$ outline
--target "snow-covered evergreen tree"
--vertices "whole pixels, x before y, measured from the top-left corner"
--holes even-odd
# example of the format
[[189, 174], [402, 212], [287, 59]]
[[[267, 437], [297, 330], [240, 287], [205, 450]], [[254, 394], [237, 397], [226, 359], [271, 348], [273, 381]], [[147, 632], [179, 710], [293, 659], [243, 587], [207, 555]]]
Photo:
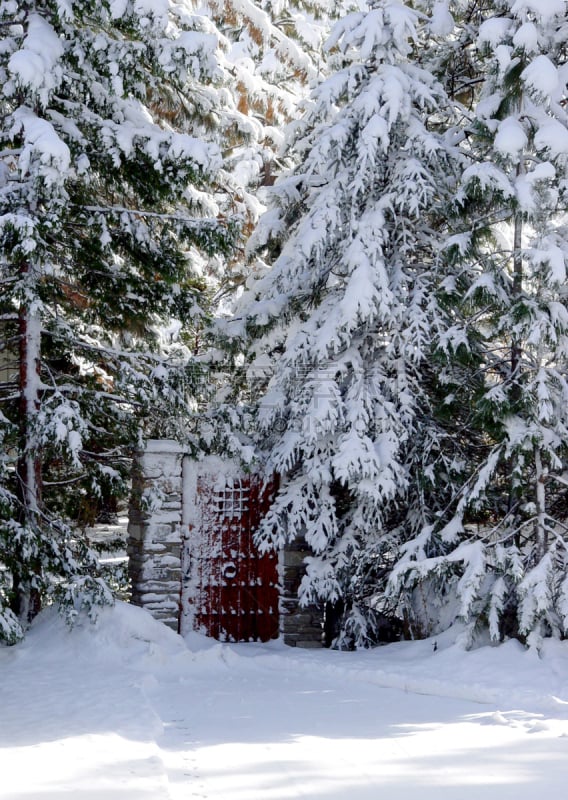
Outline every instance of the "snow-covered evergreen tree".
[[251, 387], [242, 366], [242, 351], [239, 343], [228, 343], [235, 326], [231, 320], [235, 299], [250, 273], [251, 252], [246, 249], [247, 241], [266, 206], [271, 187], [277, 176], [297, 164], [299, 154], [288, 146], [290, 137], [310, 90], [328, 74], [335, 57], [325, 50], [324, 45], [334, 20], [353, 8], [366, 6], [366, 0], [217, 0], [208, 0], [202, 6], [222, 34], [223, 67], [230, 78], [232, 113], [225, 113], [221, 124], [225, 132], [224, 167], [234, 200], [232, 210], [241, 213], [245, 219], [242, 242], [245, 250], [239, 250], [226, 271], [218, 293], [216, 333], [220, 344], [219, 350], [210, 352], [212, 370], [218, 368], [213, 406], [214, 410], [209, 441], [212, 448], [220, 452], [250, 454], [250, 449], [243, 450], [238, 430], [242, 430], [241, 401], [250, 395]]
[[216, 31], [207, 17], [193, 15], [188, 4], [171, 0], [25, 0], [0, 2], [3, 44], [0, 56], [1, 108], [0, 182], [0, 308], [7, 379], [1, 387], [0, 433], [4, 455], [0, 468], [0, 618], [6, 639], [20, 635], [15, 615], [25, 624], [39, 596], [53, 591], [78, 604], [108, 599], [106, 588], [97, 579], [88, 545], [67, 528], [65, 518], [122, 482], [121, 468], [144, 420], [150, 433], [163, 432], [176, 404], [186, 401], [187, 378], [174, 354], [171, 363], [159, 351], [161, 328], [176, 319], [171, 331], [199, 326], [205, 314], [205, 258], [230, 247], [231, 225], [220, 217], [221, 191], [213, 185], [222, 162], [218, 146], [202, 141], [223, 109]]
[[436, 366], [431, 362], [434, 345], [446, 327], [442, 282], [447, 265], [439, 256], [446, 209], [457, 170], [451, 137], [436, 132], [443, 122], [450, 130], [451, 105], [441, 85], [412, 59], [424, 46], [425, 27], [415, 11], [399, 2], [378, 0], [369, 12], [351, 13], [336, 25], [327, 47], [339, 49], [344, 66], [315, 90], [303, 119], [296, 127], [293, 148], [302, 165], [274, 185], [274, 207], [265, 215], [250, 243], [267, 259], [265, 274], [252, 281], [239, 309], [248, 331], [253, 370], [272, 370], [272, 377], [257, 409], [258, 441], [268, 451], [268, 465], [281, 475], [281, 489], [259, 535], [263, 547], [273, 547], [303, 535], [312, 551], [301, 591], [303, 602], [321, 601], [344, 604], [343, 636], [361, 644], [372, 639], [374, 610], [380, 611], [380, 591], [402, 540], [431, 520], [432, 487], [442, 478], [450, 483], [462, 468], [441, 420], [435, 419], [432, 400], [437, 390]]
[[[224, 163], [234, 200], [234, 209], [245, 216], [245, 241], [265, 209], [266, 198], [264, 187], [271, 186], [284, 166], [290, 166], [290, 151], [286, 151], [286, 126], [298, 117], [301, 104], [310, 89], [329, 72], [323, 46], [334, 19], [365, 0], [220, 0], [208, 0], [199, 7], [207, 12], [222, 35], [223, 66], [230, 78], [232, 113], [225, 113], [221, 122], [225, 134]], [[246, 258], [238, 258], [227, 275], [230, 296], [235, 283], [242, 283], [246, 274]]]
[[568, 626], [568, 543], [566, 521], [568, 418], [567, 350], [568, 316], [566, 287], [568, 142], [567, 87], [568, 81], [566, 3], [562, 0], [496, 0], [479, 27], [477, 42], [485, 81], [468, 129], [469, 166], [464, 170], [457, 198], [458, 226], [452, 243], [470, 288], [455, 294], [472, 360], [484, 382], [472, 399], [471, 422], [482, 436], [481, 447], [469, 453], [473, 468], [471, 477], [438, 522], [409, 544], [393, 575], [392, 585], [410, 587], [422, 584], [457, 598], [456, 614], [469, 623], [471, 633], [477, 624], [488, 624], [493, 639], [509, 633], [534, 636], [566, 633]]

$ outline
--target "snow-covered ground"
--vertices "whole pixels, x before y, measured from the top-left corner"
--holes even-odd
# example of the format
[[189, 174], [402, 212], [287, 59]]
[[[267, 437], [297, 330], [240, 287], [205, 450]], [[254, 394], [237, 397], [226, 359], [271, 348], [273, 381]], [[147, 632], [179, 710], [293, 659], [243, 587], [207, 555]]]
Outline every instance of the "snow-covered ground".
[[441, 636], [436, 642], [401, 643], [366, 652], [298, 651], [276, 642], [266, 645], [222, 645], [195, 635], [184, 641], [135, 607], [120, 603], [113, 609], [105, 609], [95, 627], [87, 623], [69, 632], [54, 611], [41, 614], [24, 643], [14, 648], [0, 648], [0, 799], [5, 800], [214, 800], [287, 800], [294, 797], [321, 800], [533, 800], [537, 794], [550, 800], [564, 800], [568, 778], [568, 643], [546, 642], [540, 656], [515, 642], [465, 652]]

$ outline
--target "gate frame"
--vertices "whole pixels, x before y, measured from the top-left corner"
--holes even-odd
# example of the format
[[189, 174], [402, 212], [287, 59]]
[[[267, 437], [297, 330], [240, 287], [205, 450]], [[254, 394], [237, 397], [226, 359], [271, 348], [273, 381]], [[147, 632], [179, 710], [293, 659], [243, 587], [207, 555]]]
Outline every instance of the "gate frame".
[[[267, 625], [260, 624], [260, 639], [254, 625], [250, 625], [250, 641], [265, 641], [264, 637], [277, 638], [280, 632], [282, 570], [280, 556], [261, 556], [251, 540], [250, 515], [255, 516], [254, 505], [247, 505], [250, 491], [260, 506], [266, 507], [267, 495], [274, 487], [274, 477], [263, 486], [262, 473], [246, 473], [235, 459], [222, 459], [217, 456], [206, 456], [200, 462], [184, 457], [182, 469], [183, 496], [182, 505], [183, 535], [181, 553], [181, 583], [180, 634], [184, 634], [192, 630], [211, 629], [224, 618], [230, 624], [238, 618], [244, 625], [237, 624], [233, 628], [234, 635], [243, 635], [248, 626], [245, 620], [250, 614], [263, 616], [262, 606], [258, 598], [264, 594], [260, 587], [267, 578], [274, 579], [272, 592], [265, 581], [264, 586], [273, 597], [272, 616], [277, 618], [275, 634], [273, 624]], [[236, 497], [239, 505], [238, 513], [217, 515], [210, 506], [228, 496], [233, 513]], [[220, 572], [221, 562], [226, 559], [235, 560], [240, 575], [227, 578]], [[218, 596], [219, 605], [216, 610], [207, 586]], [[231, 558], [227, 552], [227, 546], [241, 551]], [[244, 599], [251, 592], [255, 599], [249, 606]], [[246, 510], [240, 507], [245, 496]], [[221, 596], [225, 601], [227, 608], [222, 608]], [[204, 606], [208, 611], [201, 611], [199, 606]], [[256, 514], [262, 513], [257, 506]], [[256, 582], [249, 583], [253, 576]], [[210, 556], [208, 545], [212, 545]], [[242, 637], [237, 641], [248, 641]]]
[[[183, 572], [187, 565], [182, 564], [184, 541], [190, 534], [190, 526], [195, 525], [194, 509], [186, 500], [197, 487], [191, 484], [198, 479], [194, 461], [179, 443], [173, 440], [148, 440], [143, 450], [135, 455], [132, 473], [132, 492], [129, 510], [128, 539], [129, 573], [132, 585], [131, 602], [146, 609], [157, 619], [179, 633], [181, 629], [181, 600]], [[298, 598], [298, 589], [305, 570], [304, 558], [311, 553], [300, 536], [279, 552], [280, 596], [280, 634], [287, 645], [309, 648], [322, 647], [323, 613], [320, 607], [301, 607]]]

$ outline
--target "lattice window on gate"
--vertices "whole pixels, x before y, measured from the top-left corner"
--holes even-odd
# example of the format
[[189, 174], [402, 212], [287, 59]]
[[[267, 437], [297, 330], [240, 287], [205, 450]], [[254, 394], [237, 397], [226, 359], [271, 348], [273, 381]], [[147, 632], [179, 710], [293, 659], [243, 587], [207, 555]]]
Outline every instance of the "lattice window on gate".
[[233, 518], [239, 517], [244, 513], [250, 511], [250, 483], [242, 480], [237, 480], [230, 486], [226, 485], [222, 490], [216, 492], [213, 498], [217, 512], [220, 516]]

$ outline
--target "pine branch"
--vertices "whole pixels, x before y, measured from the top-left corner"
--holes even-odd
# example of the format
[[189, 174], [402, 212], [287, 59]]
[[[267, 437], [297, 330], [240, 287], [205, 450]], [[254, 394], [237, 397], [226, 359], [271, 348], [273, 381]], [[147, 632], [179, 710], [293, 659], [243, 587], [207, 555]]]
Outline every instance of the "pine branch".
[[205, 226], [213, 228], [227, 225], [240, 218], [236, 217], [232, 220], [229, 218], [194, 218], [184, 216], [180, 214], [173, 214], [154, 212], [142, 209], [135, 209], [119, 206], [106, 207], [102, 206], [83, 206], [77, 205], [76, 208], [93, 213], [99, 213], [113, 215], [127, 214], [144, 218], [152, 218], [175, 221], [197, 228]]
[[63, 480], [53, 481], [43, 480], [43, 486], [46, 487], [61, 486], [70, 485], [78, 482], [86, 477], [88, 473], [83, 473], [76, 476]]

